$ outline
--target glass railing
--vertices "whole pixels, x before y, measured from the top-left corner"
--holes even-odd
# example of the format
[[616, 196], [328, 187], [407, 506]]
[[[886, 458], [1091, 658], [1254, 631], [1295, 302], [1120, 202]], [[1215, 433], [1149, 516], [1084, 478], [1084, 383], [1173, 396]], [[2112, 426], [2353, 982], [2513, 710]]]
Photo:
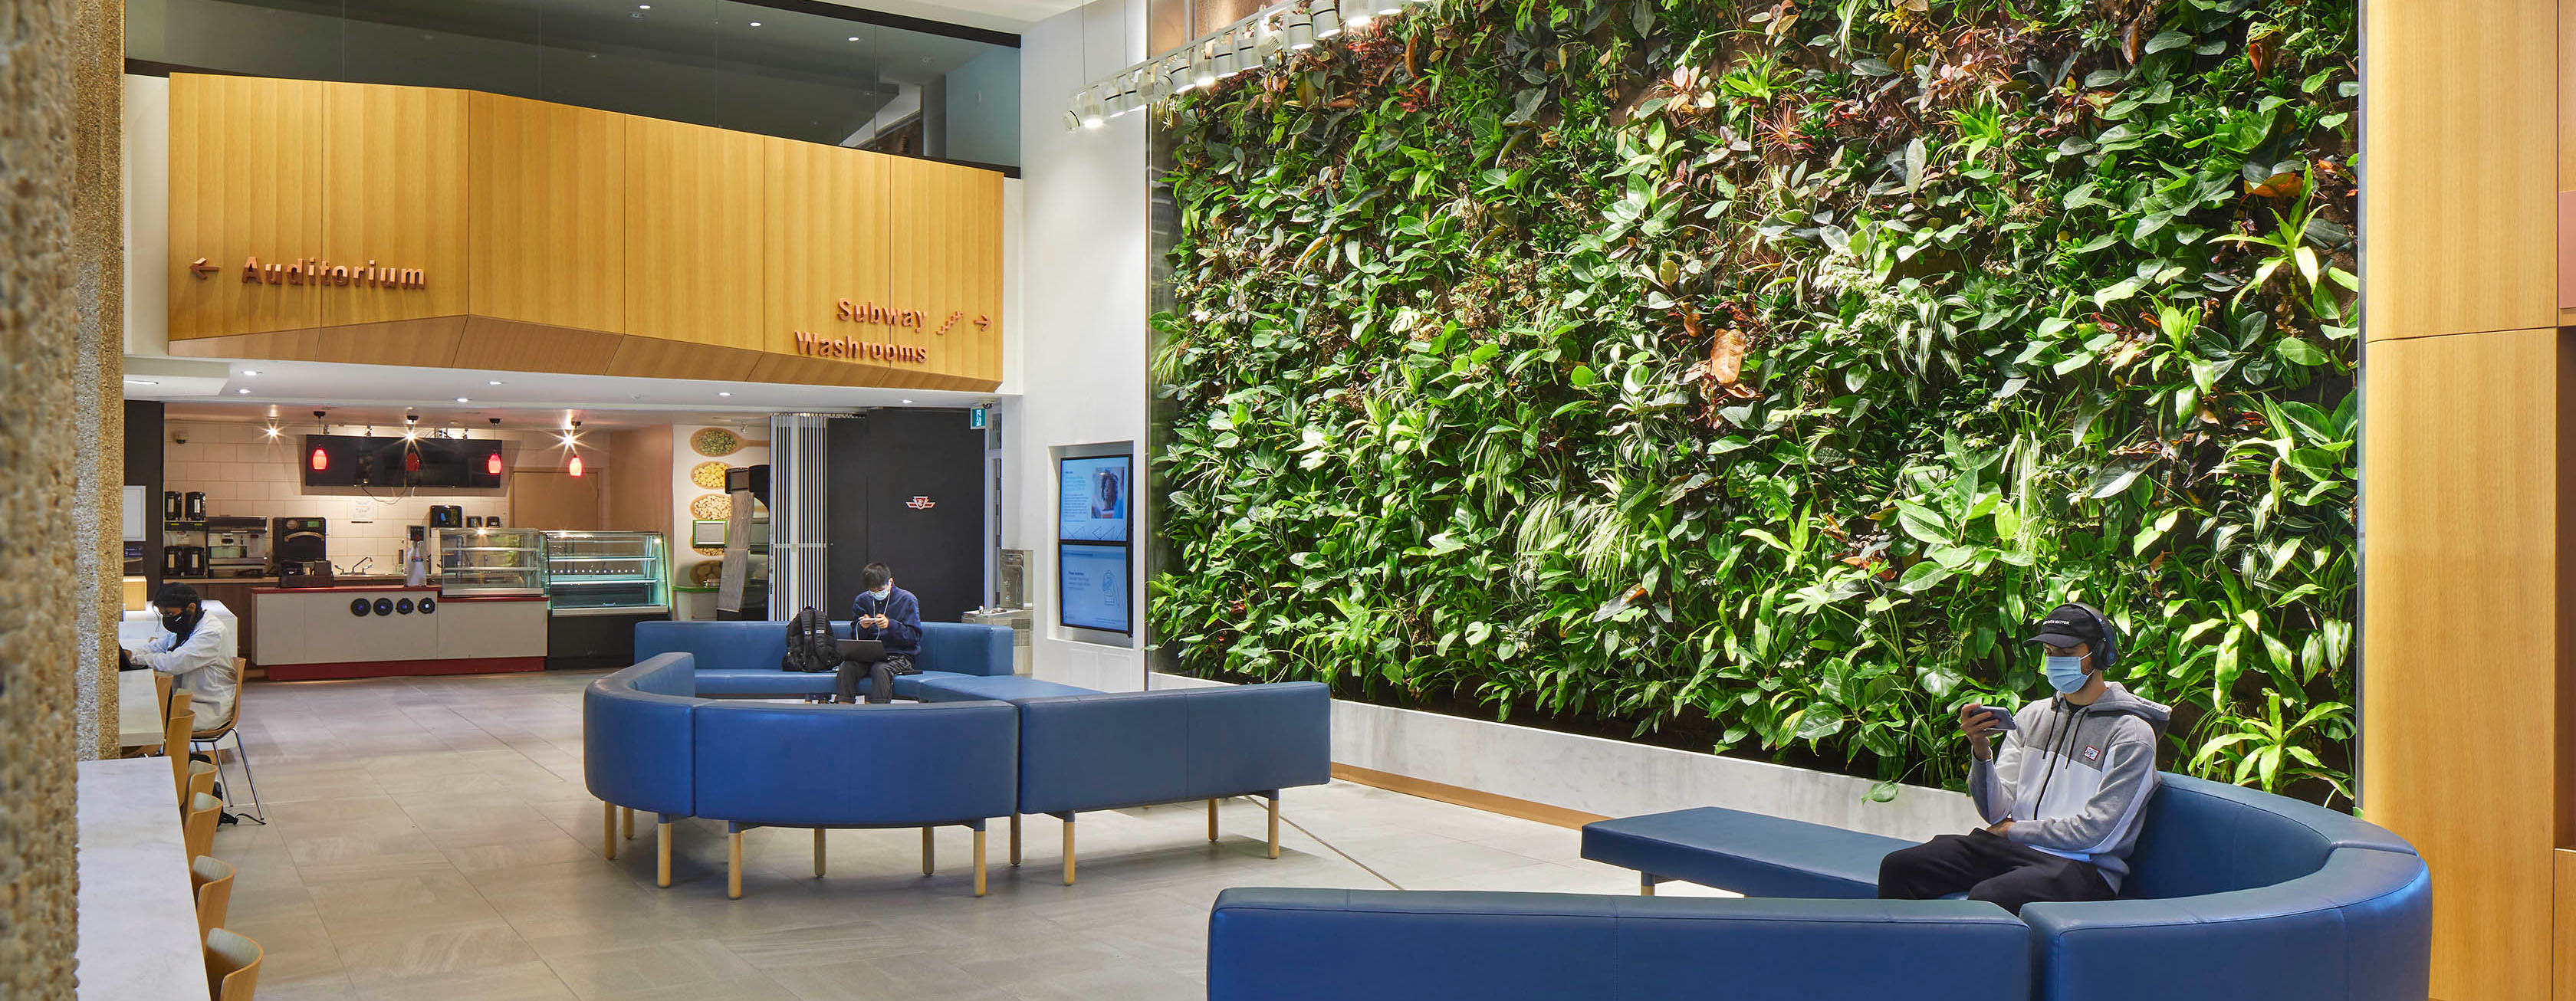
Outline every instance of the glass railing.
[[1017, 36], [794, 0], [774, 0], [779, 6], [733, 0], [128, 0], [126, 22], [128, 60], [159, 69], [472, 89], [799, 140], [1013, 169], [1019, 161], [1019, 55]]

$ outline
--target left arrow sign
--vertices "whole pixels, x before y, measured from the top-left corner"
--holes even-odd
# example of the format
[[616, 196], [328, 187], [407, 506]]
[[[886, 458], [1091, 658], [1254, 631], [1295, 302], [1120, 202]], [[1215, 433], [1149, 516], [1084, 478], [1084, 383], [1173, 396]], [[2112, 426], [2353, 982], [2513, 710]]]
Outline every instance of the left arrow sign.
[[221, 269], [217, 266], [210, 264], [206, 258], [200, 257], [189, 265], [190, 270], [201, 280], [211, 273]]

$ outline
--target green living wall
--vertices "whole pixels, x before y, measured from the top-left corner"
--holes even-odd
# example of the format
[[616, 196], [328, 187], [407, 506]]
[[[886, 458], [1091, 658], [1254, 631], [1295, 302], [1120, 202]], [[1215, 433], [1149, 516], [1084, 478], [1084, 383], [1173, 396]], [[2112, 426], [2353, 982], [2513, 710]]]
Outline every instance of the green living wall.
[[1445, 708], [1924, 783], [1960, 778], [1955, 706], [2044, 694], [2024, 626], [2061, 598], [2103, 607], [2131, 637], [2118, 679], [2176, 708], [2167, 766], [2331, 802], [2349, 799], [2355, 656], [2354, 0], [1846, 0], [1840, 3], [1444, 0], [1182, 98], [1162, 121], [1180, 227], [1153, 373], [1165, 425], [1153, 458], [1169, 567], [1153, 581], [1149, 615], [1163, 650], [1194, 674], [1328, 680], [1343, 696]]

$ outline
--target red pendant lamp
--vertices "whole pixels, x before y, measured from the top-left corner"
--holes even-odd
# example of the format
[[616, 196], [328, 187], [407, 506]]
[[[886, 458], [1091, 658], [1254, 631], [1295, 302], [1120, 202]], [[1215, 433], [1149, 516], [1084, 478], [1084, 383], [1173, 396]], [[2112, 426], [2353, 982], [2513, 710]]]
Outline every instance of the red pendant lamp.
[[578, 478], [584, 475], [585, 467], [583, 458], [576, 452], [570, 459], [568, 470], [570, 476]]
[[312, 449], [309, 459], [310, 468], [316, 472], [326, 471], [329, 464], [329, 457], [324, 447], [318, 445]]
[[487, 455], [485, 466], [488, 475], [497, 476], [503, 472], [503, 463], [500, 453], [497, 449]]

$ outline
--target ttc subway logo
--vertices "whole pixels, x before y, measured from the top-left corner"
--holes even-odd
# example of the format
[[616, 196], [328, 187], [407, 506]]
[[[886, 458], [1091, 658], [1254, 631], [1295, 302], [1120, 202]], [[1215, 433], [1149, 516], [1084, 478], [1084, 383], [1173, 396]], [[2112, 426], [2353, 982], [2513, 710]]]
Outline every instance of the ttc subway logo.
[[916, 495], [907, 502], [906, 507], [917, 510], [928, 510], [935, 507], [935, 502], [925, 495]]

